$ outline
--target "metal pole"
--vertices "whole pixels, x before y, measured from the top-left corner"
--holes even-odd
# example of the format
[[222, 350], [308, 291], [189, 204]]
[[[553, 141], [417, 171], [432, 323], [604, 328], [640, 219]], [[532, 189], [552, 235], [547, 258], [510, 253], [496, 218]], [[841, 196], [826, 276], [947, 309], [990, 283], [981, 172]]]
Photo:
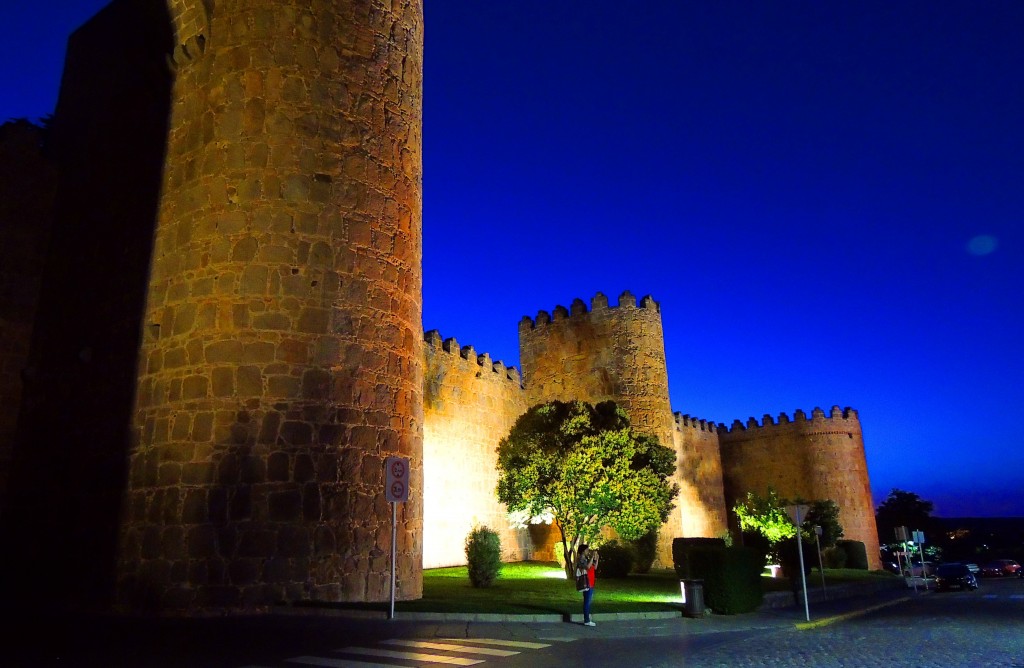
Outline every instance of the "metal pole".
[[797, 512], [797, 529], [796, 536], [800, 567], [804, 598], [805, 616], [806, 621], [810, 622], [809, 615], [809, 607], [805, 567], [804, 564], [801, 529], [802, 520], [799, 510]]
[[827, 592], [823, 569], [822, 554], [820, 544], [820, 540], [821, 526], [815, 526], [815, 537], [819, 560], [819, 571], [821, 576], [823, 593], [827, 601]]
[[397, 503], [392, 501], [392, 525], [391, 548], [391, 572], [390, 595], [390, 606], [388, 619], [393, 619], [395, 615], [394, 611], [395, 603], [396, 581], [396, 553], [397, 531]]
[[923, 548], [924, 542], [918, 543], [918, 547], [920, 551], [920, 558], [922, 574], [922, 579], [924, 583], [925, 590], [929, 589], [928, 585], [927, 574], [925, 569], [924, 552]]

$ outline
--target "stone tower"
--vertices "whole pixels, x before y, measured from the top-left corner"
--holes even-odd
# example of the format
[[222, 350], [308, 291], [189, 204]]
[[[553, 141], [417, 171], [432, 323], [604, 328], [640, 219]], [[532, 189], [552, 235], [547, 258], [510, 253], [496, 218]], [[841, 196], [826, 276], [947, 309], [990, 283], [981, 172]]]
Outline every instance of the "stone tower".
[[[673, 414], [670, 405], [660, 306], [648, 295], [637, 304], [634, 296], [628, 290], [620, 295], [618, 307], [609, 306], [607, 297], [599, 292], [594, 298], [589, 312], [583, 300], [575, 299], [570, 310], [558, 305], [551, 316], [542, 310], [535, 320], [525, 316], [519, 324], [520, 356], [529, 405], [554, 400], [581, 400], [593, 403], [612, 399], [625, 409], [635, 429], [658, 437], [661, 444], [677, 449], [677, 472], [673, 479], [682, 488], [675, 509], [660, 532], [659, 559], [662, 564], [671, 564], [671, 539], [683, 535], [683, 514], [694, 511], [695, 491], [690, 481], [697, 458], [680, 451]], [[721, 472], [717, 448], [704, 449], [712, 458], [711, 469]], [[722, 522], [712, 520], [715, 529]]]
[[770, 486], [785, 498], [813, 500], [831, 499], [838, 504], [845, 538], [861, 541], [865, 544], [870, 569], [880, 569], [879, 545], [861, 427], [857, 410], [833, 406], [828, 414], [820, 408], [815, 408], [809, 419], [802, 410], [796, 410], [792, 419], [783, 412], [777, 422], [766, 413], [761, 424], [751, 417], [745, 425], [737, 419], [727, 431], [724, 426], [719, 429], [726, 498], [731, 506], [749, 491], [764, 495]]
[[175, 41], [167, 156], [143, 320], [132, 446], [119, 552], [118, 597], [124, 605], [174, 609], [253, 607], [296, 600], [369, 601], [388, 599], [391, 511], [383, 496], [383, 459], [393, 454], [412, 458], [411, 500], [399, 507], [398, 599], [418, 598], [422, 593], [421, 112], [423, 22], [421, 0], [217, 0], [168, 0]]

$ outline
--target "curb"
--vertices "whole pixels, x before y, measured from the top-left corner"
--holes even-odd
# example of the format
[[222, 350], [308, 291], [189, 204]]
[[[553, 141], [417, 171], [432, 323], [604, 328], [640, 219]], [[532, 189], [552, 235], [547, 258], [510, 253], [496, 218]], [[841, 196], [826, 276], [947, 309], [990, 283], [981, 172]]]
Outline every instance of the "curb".
[[[491, 613], [476, 613], [406, 612], [396, 611], [393, 621], [475, 622], [534, 623], [582, 623], [582, 614], [550, 613], [539, 614]], [[275, 614], [294, 616], [331, 616], [364, 619], [387, 620], [387, 613], [382, 611], [353, 610], [305, 607], [274, 610]], [[606, 622], [615, 621], [670, 619], [675, 619], [683, 616], [681, 611], [652, 611], [646, 612], [598, 613], [592, 614], [593, 620]]]
[[795, 628], [799, 630], [806, 630], [824, 627], [837, 622], [857, 617], [884, 608], [911, 600], [914, 596], [906, 596], [864, 608], [812, 621], [795, 623]]

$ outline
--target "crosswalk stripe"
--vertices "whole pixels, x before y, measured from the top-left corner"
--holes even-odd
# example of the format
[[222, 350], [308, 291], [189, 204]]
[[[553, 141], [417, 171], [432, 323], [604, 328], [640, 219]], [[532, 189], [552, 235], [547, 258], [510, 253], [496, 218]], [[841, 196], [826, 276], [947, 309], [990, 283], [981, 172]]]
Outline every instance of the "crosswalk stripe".
[[362, 661], [311, 656], [301, 656], [285, 660], [290, 663], [297, 663], [306, 665], [321, 666], [328, 668], [395, 668], [393, 664], [384, 664], [364, 662]]
[[358, 647], [348, 647], [334, 651], [341, 653], [364, 654], [365, 655], [424, 661], [430, 663], [438, 663], [465, 666], [473, 665], [484, 662], [483, 660], [458, 657], [451, 657], [440, 655], [411, 652], [404, 652], [372, 648]]
[[521, 641], [515, 641], [495, 639], [469, 638], [441, 638], [439, 639], [447, 642], [464, 642], [503, 646], [524, 648], [525, 649], [541, 649], [550, 647], [550, 644]]
[[1011, 599], [1024, 599], [1024, 594], [1013, 594], [1008, 597]]
[[520, 653], [517, 651], [503, 650], [484, 647], [473, 647], [462, 645], [446, 643], [439, 643], [410, 640], [393, 639], [382, 641], [382, 644], [388, 644], [414, 647], [422, 649], [428, 649], [453, 651], [501, 657], [513, 656]]
[[994, 594], [988, 594], [984, 595], [985, 600], [986, 599], [994, 599], [998, 598], [998, 595]]

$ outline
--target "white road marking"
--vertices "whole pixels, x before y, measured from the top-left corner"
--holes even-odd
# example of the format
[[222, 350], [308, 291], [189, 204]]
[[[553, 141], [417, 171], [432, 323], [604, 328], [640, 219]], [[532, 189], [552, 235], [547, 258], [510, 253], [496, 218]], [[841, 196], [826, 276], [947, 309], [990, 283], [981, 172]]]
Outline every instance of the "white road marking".
[[503, 650], [484, 647], [473, 647], [462, 645], [447, 643], [440, 643], [411, 640], [394, 639], [382, 641], [382, 644], [387, 644], [414, 647], [421, 649], [429, 649], [462, 652], [474, 654], [478, 654], [501, 657], [513, 656], [521, 653], [517, 651]]
[[527, 649], [540, 649], [550, 647], [550, 644], [521, 641], [515, 641], [495, 639], [473, 638], [441, 638], [441, 640], [452, 642], [467, 642], [501, 646], [516, 647]]
[[449, 657], [440, 655], [410, 652], [404, 652], [372, 648], [358, 647], [348, 647], [334, 651], [345, 653], [360, 654], [393, 658], [415, 660], [431, 663], [439, 663], [451, 665], [469, 666], [484, 662], [483, 660], [458, 657]]
[[983, 598], [988, 599], [994, 599], [998, 598], [998, 595], [994, 594], [987, 594], [983, 596]]

